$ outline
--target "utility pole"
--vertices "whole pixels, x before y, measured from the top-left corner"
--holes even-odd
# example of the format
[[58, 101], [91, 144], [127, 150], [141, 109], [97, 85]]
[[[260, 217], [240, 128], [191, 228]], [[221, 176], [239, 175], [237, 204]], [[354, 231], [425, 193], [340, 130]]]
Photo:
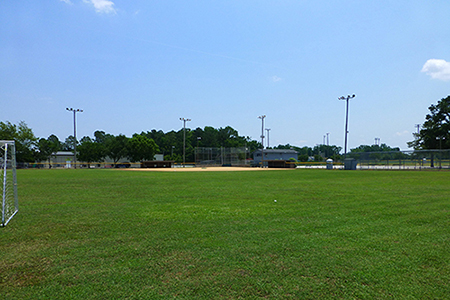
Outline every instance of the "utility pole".
[[66, 108], [67, 111], [72, 111], [73, 113], [74, 131], [74, 167], [76, 170], [76, 156], [77, 152], [76, 149], [77, 145], [76, 130], [76, 113], [78, 112], [82, 112], [84, 111], [80, 109]]
[[181, 121], [183, 121], [183, 167], [185, 167], [185, 148], [186, 136], [185, 132], [186, 134], [186, 122], [191, 121], [191, 119], [180, 118]]
[[262, 120], [262, 125], [261, 142], [262, 146], [261, 153], [261, 166], [263, 169], [264, 165], [264, 119], [266, 116], [267, 115], [262, 115], [258, 117], [258, 118]]
[[269, 133], [271, 129], [269, 128], [264, 129], [267, 131], [267, 148], [271, 147], [270, 146], [269, 141]]
[[349, 100], [357, 96], [354, 93], [353, 95], [349, 95], [346, 97], [342, 96], [337, 99], [342, 100], [346, 100], [346, 115], [345, 132], [344, 150], [344, 158], [346, 158], [347, 152], [347, 144], [348, 126], [348, 118], [349, 104]]
[[419, 136], [420, 130], [420, 124], [415, 124], [415, 126], [417, 129], [417, 133]]

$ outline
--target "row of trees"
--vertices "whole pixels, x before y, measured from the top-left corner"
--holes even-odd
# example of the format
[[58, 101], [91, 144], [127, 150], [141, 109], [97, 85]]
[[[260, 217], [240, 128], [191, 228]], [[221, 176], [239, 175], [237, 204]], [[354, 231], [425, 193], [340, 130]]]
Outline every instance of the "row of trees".
[[[21, 121], [18, 125], [7, 122], [0, 122], [0, 140], [16, 140], [16, 158], [18, 162], [29, 162], [49, 160], [52, 154], [58, 151], [72, 151], [77, 144], [77, 157], [78, 161], [91, 162], [102, 161], [105, 157], [109, 157], [116, 163], [122, 158], [127, 158], [131, 161], [153, 160], [155, 153], [162, 153], [166, 160], [182, 161], [184, 130], [166, 132], [153, 130], [136, 134], [129, 138], [121, 134], [116, 136], [100, 131], [94, 131], [94, 138], [84, 137], [78, 142], [73, 136], [67, 137], [63, 143], [53, 134], [46, 138], [37, 138], [25, 122]], [[419, 132], [413, 134], [414, 140], [407, 145], [417, 150], [434, 149], [450, 149], [450, 95], [429, 107], [430, 113], [426, 115], [426, 119]], [[204, 128], [186, 129], [186, 161], [195, 161], [195, 147], [209, 147], [220, 148], [243, 147], [247, 148], [249, 153], [261, 148], [261, 143], [253, 140], [249, 137], [239, 136], [238, 131], [229, 126], [217, 129], [208, 126]], [[325, 158], [332, 158], [339, 161], [342, 148], [337, 146], [319, 145], [312, 147], [298, 147], [287, 144], [276, 146], [272, 149], [292, 149], [299, 152], [298, 160], [305, 161], [313, 157], [317, 162]], [[383, 143], [382, 145], [362, 145], [349, 151], [354, 154], [369, 152], [400, 151], [400, 148], [392, 148]]]
[[[153, 130], [136, 134], [129, 138], [121, 134], [117, 136], [100, 131], [94, 131], [94, 138], [86, 136], [77, 142], [73, 136], [68, 136], [63, 143], [53, 134], [46, 138], [36, 138], [32, 131], [22, 120], [18, 125], [7, 122], [0, 122], [0, 140], [16, 140], [16, 158], [18, 162], [50, 161], [52, 154], [58, 151], [73, 151], [76, 143], [77, 153], [77, 160], [89, 163], [103, 161], [107, 156], [116, 164], [122, 157], [134, 162], [154, 159], [155, 153], [162, 153], [165, 159], [181, 162], [183, 158], [184, 130], [166, 132]], [[195, 147], [246, 147], [250, 153], [257, 149], [261, 148], [261, 144], [247, 137], [240, 136], [236, 130], [228, 126], [228, 127], [216, 129], [212, 127], [198, 128], [194, 130], [186, 129], [185, 135], [186, 139], [185, 148], [186, 161], [195, 161]]]
[[298, 161], [305, 162], [314, 157], [314, 161], [322, 161], [327, 158], [331, 158], [336, 161], [341, 159], [340, 152], [343, 148], [335, 145], [317, 145], [312, 148], [307, 146], [301, 147], [293, 146], [289, 144], [284, 145], [280, 145], [272, 148], [275, 149], [290, 149], [294, 150], [298, 152]]

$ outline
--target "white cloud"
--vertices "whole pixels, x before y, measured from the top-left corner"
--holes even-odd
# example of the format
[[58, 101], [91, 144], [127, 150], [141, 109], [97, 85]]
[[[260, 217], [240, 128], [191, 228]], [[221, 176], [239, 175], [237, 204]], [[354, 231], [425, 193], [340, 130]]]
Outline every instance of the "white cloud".
[[273, 76], [272, 78], [273, 82], [277, 82], [282, 80], [283, 79], [277, 76]]
[[60, 0], [61, 2], [65, 2], [67, 4], [74, 4], [69, 0]]
[[111, 1], [107, 0], [82, 0], [86, 3], [89, 3], [93, 5], [97, 13], [115, 14], [117, 12], [116, 11], [114, 7], [115, 4]]
[[432, 77], [430, 78], [446, 81], [450, 81], [450, 62], [448, 62], [442, 59], [429, 59], [424, 65], [421, 71], [421, 72], [425, 72], [428, 75]]
[[396, 136], [405, 136], [410, 134], [410, 132], [406, 130], [402, 131], [404, 132], [396, 132]]

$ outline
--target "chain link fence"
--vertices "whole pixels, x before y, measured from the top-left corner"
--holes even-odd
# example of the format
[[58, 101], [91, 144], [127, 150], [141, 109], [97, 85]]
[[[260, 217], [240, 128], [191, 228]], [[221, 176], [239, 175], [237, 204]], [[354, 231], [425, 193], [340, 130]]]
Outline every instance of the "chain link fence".
[[219, 147], [221, 148], [207, 147], [196, 147], [195, 150], [195, 164], [198, 166], [249, 166], [247, 158], [250, 156], [248, 149], [244, 147], [231, 148]]
[[358, 169], [450, 169], [450, 150], [447, 149], [443, 150], [418, 150], [375, 152], [349, 153], [347, 154], [347, 158], [352, 158], [356, 160], [358, 165]]

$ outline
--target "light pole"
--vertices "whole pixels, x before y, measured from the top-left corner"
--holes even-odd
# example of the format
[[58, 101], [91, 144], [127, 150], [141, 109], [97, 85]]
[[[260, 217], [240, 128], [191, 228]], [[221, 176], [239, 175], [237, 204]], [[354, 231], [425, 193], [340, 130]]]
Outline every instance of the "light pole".
[[264, 162], [263, 164], [264, 158], [264, 127], [264, 119], [266, 116], [267, 115], [262, 115], [257, 117], [262, 120], [262, 125], [261, 142], [262, 146], [261, 153], [261, 165], [262, 169], [264, 166]]
[[196, 156], [195, 154], [196, 158], [196, 162], [197, 164], [197, 159], [199, 159], [199, 154], [198, 156], [199, 148], [199, 142], [201, 139], [201, 137], [197, 137], [197, 143]]
[[344, 159], [346, 158], [347, 150], [347, 144], [348, 126], [348, 116], [349, 104], [349, 100], [355, 98], [356, 96], [354, 93], [353, 95], [349, 95], [346, 97], [342, 96], [337, 99], [342, 100], [346, 100], [346, 115], [345, 132], [344, 150]]
[[185, 167], [185, 142], [186, 138], [185, 134], [186, 126], [186, 122], [191, 121], [191, 119], [180, 118], [181, 121], [183, 121], [183, 151], [183, 167]]
[[77, 144], [76, 131], [76, 113], [78, 112], [82, 112], [84, 111], [80, 109], [66, 108], [67, 111], [71, 111], [73, 112], [74, 130], [74, 167], [76, 170], [76, 148]]
[[439, 151], [440, 149], [439, 154], [440, 158], [439, 163], [439, 169], [443, 168], [442, 167], [442, 163], [441, 165], [442, 161], [442, 139], [446, 140], [444, 139], [446, 138], [441, 136], [437, 138], [439, 138]]
[[270, 146], [269, 141], [269, 133], [271, 129], [269, 128], [264, 129], [267, 131], [267, 148], [271, 147]]
[[418, 124], [415, 124], [415, 126], [417, 129], [417, 135], [421, 134], [420, 133], [420, 126], [422, 125]]
[[329, 146], [329, 133], [326, 133], [327, 139], [327, 146]]

